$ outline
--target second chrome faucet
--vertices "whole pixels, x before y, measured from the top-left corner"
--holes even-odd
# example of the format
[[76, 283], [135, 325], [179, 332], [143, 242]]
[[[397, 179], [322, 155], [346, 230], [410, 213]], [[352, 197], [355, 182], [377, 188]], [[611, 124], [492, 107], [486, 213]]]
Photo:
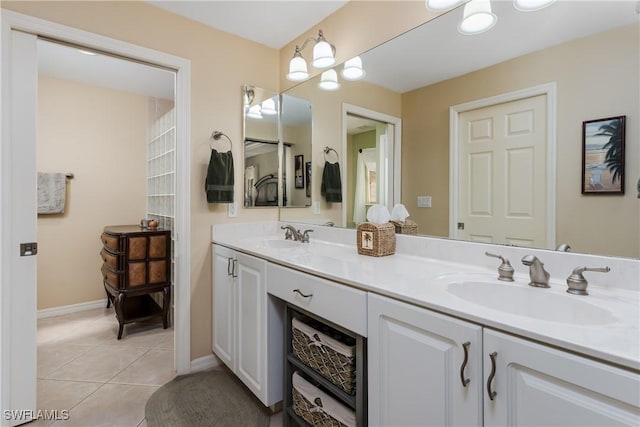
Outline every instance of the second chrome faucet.
[[521, 260], [524, 265], [529, 266], [530, 270], [530, 281], [529, 285], [536, 287], [548, 288], [550, 287], [549, 283], [550, 275], [544, 268], [544, 264], [535, 256], [531, 255], [526, 255]]

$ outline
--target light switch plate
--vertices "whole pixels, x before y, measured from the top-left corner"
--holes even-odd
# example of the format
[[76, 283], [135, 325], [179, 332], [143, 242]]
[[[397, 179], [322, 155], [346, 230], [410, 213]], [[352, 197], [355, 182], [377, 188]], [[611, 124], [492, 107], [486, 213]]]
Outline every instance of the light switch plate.
[[417, 207], [420, 208], [431, 208], [432, 204], [432, 197], [430, 196], [417, 196]]
[[228, 204], [228, 217], [231, 218], [237, 217], [237, 206], [236, 202], [233, 202]]

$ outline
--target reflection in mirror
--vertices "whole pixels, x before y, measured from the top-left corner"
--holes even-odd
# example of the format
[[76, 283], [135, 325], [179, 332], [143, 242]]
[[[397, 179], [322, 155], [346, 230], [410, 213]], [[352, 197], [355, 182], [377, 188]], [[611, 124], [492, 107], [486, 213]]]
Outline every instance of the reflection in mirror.
[[[527, 13], [515, 11], [511, 2], [493, 2], [494, 12], [499, 18], [497, 25], [488, 32], [474, 36], [463, 36], [456, 30], [463, 10], [459, 7], [360, 56], [367, 73], [364, 82], [341, 82], [341, 90], [331, 93], [333, 112], [340, 104], [348, 103], [402, 118], [402, 200], [423, 235], [479, 239], [484, 241], [554, 249], [552, 242], [570, 244], [571, 251], [638, 258], [640, 254], [640, 207], [634, 193], [612, 196], [581, 195], [581, 126], [583, 121], [622, 115], [627, 117], [627, 141], [637, 141], [640, 115], [639, 24], [634, 2], [616, 1], [558, 1], [543, 10]], [[544, 139], [550, 148], [542, 159], [512, 157], [520, 166], [510, 169], [512, 177], [520, 174], [528, 179], [526, 183], [513, 181], [489, 172], [468, 179], [452, 159], [456, 151], [449, 145], [464, 124], [472, 131], [471, 138], [484, 139], [499, 132], [495, 121], [458, 118], [456, 127], [451, 108], [456, 107], [459, 114], [485, 107], [480, 103], [507, 94], [528, 93], [539, 87], [555, 87], [543, 95]], [[471, 212], [480, 218], [492, 210], [505, 212], [505, 208], [493, 207], [491, 198], [499, 191], [504, 191], [510, 216], [524, 219], [532, 213], [543, 215], [548, 222], [542, 235], [553, 235], [541, 243], [503, 238], [495, 240], [484, 233], [474, 233], [470, 220], [453, 211], [460, 195], [449, 192], [455, 180], [463, 180], [476, 186], [479, 191], [465, 197], [472, 202]], [[339, 151], [345, 149], [332, 142], [346, 132], [339, 118], [328, 110], [316, 115], [328, 96], [317, 89], [317, 81], [311, 80], [286, 91], [303, 95], [314, 104], [314, 127], [323, 138], [314, 142], [318, 148], [330, 144]], [[637, 144], [628, 144], [626, 152], [626, 188], [634, 189], [640, 170], [640, 151]], [[507, 125], [516, 133], [524, 132], [531, 116], [507, 113]], [[322, 205], [324, 216], [335, 219], [335, 206]], [[478, 167], [489, 165], [487, 155], [483, 164], [480, 155], [472, 155]], [[347, 205], [343, 203], [344, 221], [334, 220], [337, 224], [348, 225]], [[472, 237], [457, 235], [458, 221]], [[504, 222], [495, 227], [505, 230], [511, 226]], [[541, 195], [547, 207], [534, 197]], [[417, 207], [426, 200], [430, 207]], [[345, 164], [344, 175], [352, 173]], [[501, 103], [514, 101], [507, 96]], [[544, 178], [534, 177], [541, 170]]]
[[282, 130], [283, 148], [283, 185], [284, 193], [288, 196], [283, 202], [282, 206], [291, 207], [302, 207], [311, 205], [311, 187], [310, 176], [307, 176], [307, 168], [311, 168], [312, 110], [311, 103], [307, 100], [282, 93], [280, 120]]
[[279, 139], [278, 134], [277, 105], [278, 93], [251, 86], [245, 84], [243, 88], [244, 144], [244, 207], [265, 206], [278, 206], [278, 169], [279, 165], [278, 150]]

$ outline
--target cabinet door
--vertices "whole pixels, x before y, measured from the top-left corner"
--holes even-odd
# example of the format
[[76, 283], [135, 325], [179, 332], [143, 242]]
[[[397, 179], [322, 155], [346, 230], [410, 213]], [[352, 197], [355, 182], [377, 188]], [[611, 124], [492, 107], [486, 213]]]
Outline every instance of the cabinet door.
[[235, 316], [236, 312], [235, 307], [235, 275], [232, 270], [235, 266], [235, 252], [227, 248], [214, 244], [213, 259], [214, 276], [213, 285], [213, 351], [230, 369], [235, 370]]
[[485, 393], [484, 405], [485, 425], [518, 426], [640, 426], [640, 375], [572, 354], [485, 328], [484, 335], [484, 370], [486, 383], [493, 367], [489, 354], [495, 353], [495, 374], [490, 385], [495, 395], [492, 401]]
[[237, 340], [236, 375], [263, 401], [265, 397], [266, 368], [266, 344], [267, 340], [266, 317], [266, 287], [265, 283], [266, 273], [266, 261], [248, 255], [237, 253], [237, 313], [236, 317], [237, 327]]
[[[369, 293], [368, 300], [368, 374], [369, 424], [373, 426], [439, 426], [482, 425], [482, 408], [481, 327], [421, 308]], [[470, 381], [464, 386], [461, 376]], [[468, 357], [465, 365], [465, 346]]]

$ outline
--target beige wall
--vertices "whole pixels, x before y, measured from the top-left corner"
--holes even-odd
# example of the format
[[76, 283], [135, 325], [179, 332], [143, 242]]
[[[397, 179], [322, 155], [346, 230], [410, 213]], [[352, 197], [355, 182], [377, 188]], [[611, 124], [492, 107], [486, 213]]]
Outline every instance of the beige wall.
[[[557, 242], [568, 242], [574, 251], [633, 257], [640, 257], [639, 225], [640, 207], [634, 190], [636, 179], [640, 173], [639, 124], [640, 107], [639, 92], [639, 68], [638, 25], [634, 24], [602, 34], [578, 40], [531, 54], [482, 70], [407, 93], [402, 96], [403, 134], [403, 162], [402, 196], [412, 217], [420, 224], [420, 233], [443, 236], [448, 236], [449, 131], [449, 106], [550, 82], [557, 83]], [[626, 194], [622, 196], [581, 196], [582, 121], [620, 115], [626, 115]], [[416, 195], [432, 195], [433, 207], [429, 209], [416, 209]]]
[[101, 260], [99, 256], [101, 245], [99, 237], [105, 224], [135, 224], [145, 216], [146, 200], [146, 146], [148, 113], [148, 97], [41, 76], [38, 82], [37, 170], [43, 172], [74, 172], [74, 178], [67, 181], [67, 195], [64, 215], [39, 215], [37, 223], [39, 250], [37, 266], [38, 284], [38, 309], [56, 307], [103, 299], [105, 295], [100, 272]]

